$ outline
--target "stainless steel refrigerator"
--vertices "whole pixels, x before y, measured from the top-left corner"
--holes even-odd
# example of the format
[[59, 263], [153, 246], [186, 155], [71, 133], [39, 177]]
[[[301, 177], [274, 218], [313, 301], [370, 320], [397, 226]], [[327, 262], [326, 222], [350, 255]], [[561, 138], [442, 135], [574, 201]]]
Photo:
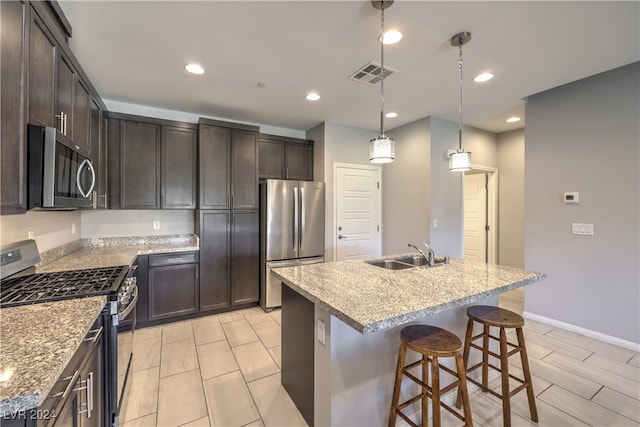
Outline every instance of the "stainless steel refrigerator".
[[325, 197], [325, 184], [321, 182], [282, 180], [273, 179], [264, 181], [260, 184], [260, 254], [261, 261], [260, 282], [260, 306], [268, 311], [281, 305], [281, 282], [271, 275], [271, 269], [281, 267], [320, 263], [324, 262]]

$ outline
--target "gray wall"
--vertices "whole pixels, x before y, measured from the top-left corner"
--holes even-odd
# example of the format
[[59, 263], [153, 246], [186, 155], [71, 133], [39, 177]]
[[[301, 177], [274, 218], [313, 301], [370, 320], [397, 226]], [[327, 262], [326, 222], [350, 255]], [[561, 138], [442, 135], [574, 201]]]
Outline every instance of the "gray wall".
[[[639, 89], [640, 85], [640, 62], [626, 66], [529, 97], [526, 108], [525, 183], [525, 268], [547, 272], [548, 278], [540, 284], [526, 288], [525, 311], [557, 320], [635, 343], [640, 343], [640, 270], [640, 208], [640, 133], [638, 123], [640, 115]], [[571, 223], [594, 223], [594, 236], [571, 235]], [[579, 191], [580, 203], [576, 205], [565, 205], [561, 198], [565, 191]]]
[[523, 268], [524, 264], [524, 139], [524, 129], [519, 129], [503, 133], [498, 135], [498, 162], [499, 166], [498, 189], [499, 196], [498, 211], [499, 226], [498, 241], [498, 263], [502, 265]]
[[[325, 229], [325, 260], [333, 262], [335, 255], [335, 244], [333, 240], [333, 232], [336, 226], [334, 222], [335, 211], [334, 202], [334, 162], [365, 165], [370, 166], [371, 164], [368, 159], [368, 141], [377, 135], [375, 131], [361, 129], [334, 123], [326, 122], [315, 127], [305, 135], [308, 139], [314, 139], [314, 156], [320, 155], [324, 163], [320, 165], [314, 158], [314, 172], [314, 179], [321, 179], [322, 175], [326, 186]], [[322, 167], [322, 174], [319, 172]]]
[[425, 118], [392, 130], [387, 134], [396, 140], [396, 160], [384, 166], [383, 187], [383, 217], [384, 221], [383, 246], [383, 254], [399, 253], [413, 251], [406, 246], [410, 242], [417, 244], [430, 241], [430, 193], [431, 183], [430, 166], [431, 160], [430, 145], [430, 118]]

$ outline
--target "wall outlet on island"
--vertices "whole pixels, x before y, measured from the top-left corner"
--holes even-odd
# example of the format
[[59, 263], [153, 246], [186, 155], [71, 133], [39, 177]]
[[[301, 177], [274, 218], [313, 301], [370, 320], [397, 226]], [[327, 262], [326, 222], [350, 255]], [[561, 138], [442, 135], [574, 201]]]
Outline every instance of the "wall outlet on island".
[[160, 228], [160, 221], [156, 220], [154, 220], [153, 223], [153, 229], [155, 230], [159, 230]]
[[326, 338], [325, 323], [322, 319], [317, 319], [317, 338], [319, 342], [323, 345], [326, 345]]
[[72, 234], [76, 234], [76, 225], [77, 224], [73, 223], [71, 225], [71, 232]]
[[35, 235], [34, 231], [30, 231], [32, 230], [28, 231], [28, 239], [32, 239], [31, 240], [35, 239]]

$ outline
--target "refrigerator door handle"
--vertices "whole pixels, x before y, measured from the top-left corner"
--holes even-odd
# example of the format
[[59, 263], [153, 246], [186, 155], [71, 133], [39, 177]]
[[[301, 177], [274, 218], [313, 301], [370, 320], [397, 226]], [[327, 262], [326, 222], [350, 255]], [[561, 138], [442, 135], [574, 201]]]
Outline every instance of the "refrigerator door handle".
[[304, 235], [306, 228], [306, 223], [305, 216], [306, 218], [304, 189], [301, 185], [300, 190], [300, 207], [301, 225], [299, 233], [299, 251], [301, 255], [304, 250], [304, 244], [303, 244], [305, 236]]
[[298, 193], [298, 188], [296, 185], [294, 188], [294, 211], [293, 234], [293, 251], [296, 256], [298, 255], [299, 229], [299, 205], [300, 201]]

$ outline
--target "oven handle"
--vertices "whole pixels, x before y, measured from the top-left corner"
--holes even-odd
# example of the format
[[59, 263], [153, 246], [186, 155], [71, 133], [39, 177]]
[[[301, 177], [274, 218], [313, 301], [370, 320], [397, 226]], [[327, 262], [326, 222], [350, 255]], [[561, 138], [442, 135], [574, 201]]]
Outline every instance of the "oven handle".
[[126, 318], [131, 312], [135, 307], [138, 299], [138, 288], [137, 284], [134, 284], [134, 289], [133, 296], [129, 304], [118, 314], [119, 320], [122, 320]]

